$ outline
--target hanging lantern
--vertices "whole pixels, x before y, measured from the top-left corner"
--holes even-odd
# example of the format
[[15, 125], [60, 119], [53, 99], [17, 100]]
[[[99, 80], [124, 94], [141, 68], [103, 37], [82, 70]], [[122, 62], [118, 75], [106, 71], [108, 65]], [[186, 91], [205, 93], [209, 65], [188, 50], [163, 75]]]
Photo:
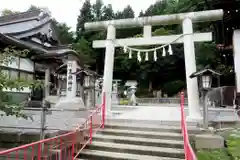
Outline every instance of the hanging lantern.
[[157, 52], [158, 51], [154, 50], [154, 61], [157, 61]]
[[169, 44], [169, 46], [168, 51], [169, 55], [173, 55], [173, 51], [172, 50], [171, 44]]
[[141, 60], [141, 55], [140, 51], [138, 51], [137, 58], [140, 63], [142, 59]]
[[145, 54], [145, 61], [148, 61], [149, 60], [148, 53], [147, 51]]
[[163, 48], [163, 52], [162, 56], [165, 57], [166, 55], [166, 51], [164, 46]]
[[127, 51], [127, 47], [125, 45], [124, 47], [124, 53], [128, 52]]
[[132, 59], [132, 50], [130, 50], [129, 53], [129, 59]]

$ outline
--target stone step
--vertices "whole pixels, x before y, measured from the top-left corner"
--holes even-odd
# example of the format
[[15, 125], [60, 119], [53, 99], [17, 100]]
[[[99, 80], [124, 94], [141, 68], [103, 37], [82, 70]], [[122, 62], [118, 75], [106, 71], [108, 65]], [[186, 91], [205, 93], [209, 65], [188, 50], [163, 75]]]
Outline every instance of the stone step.
[[[130, 130], [143, 131], [148, 131], [165, 132], [170, 132], [181, 133], [181, 127], [179, 126], [173, 126], [157, 124], [150, 124], [132, 123], [127, 123], [121, 122], [123, 123], [117, 122], [109, 122], [105, 124], [106, 129], [107, 128], [118, 129]], [[198, 128], [193, 126], [189, 126], [188, 129], [188, 133], [191, 134], [195, 134], [200, 133], [203, 131]]]
[[178, 158], [184, 158], [184, 150], [182, 149], [170, 148], [166, 148], [149, 146], [137, 145], [125, 144], [117, 143], [105, 142], [93, 141], [92, 144], [87, 146], [87, 149], [94, 150], [108, 151], [120, 153], [126, 153], [142, 155], [157, 156], [165, 157]]
[[[105, 122], [107, 123], [105, 124], [112, 123], [119, 123], [132, 124], [136, 123], [134, 124], [143, 124], [147, 125], [151, 124], [164, 125], [172, 126], [176, 126], [180, 127], [181, 126], [181, 122], [179, 121], [173, 121], [161, 120], [163, 121], [157, 120], [147, 120], [131, 119], [115, 118], [109, 118], [111, 117], [107, 118]], [[199, 123], [197, 122], [187, 122], [187, 124], [190, 128], [190, 126], [195, 127], [199, 125]]]
[[118, 135], [123, 136], [121, 135], [132, 137], [138, 137], [147, 138], [152, 137], [150, 138], [164, 139], [181, 140], [183, 139], [182, 134], [178, 133], [168, 132], [162, 132], [146, 131], [140, 131], [130, 130], [116, 129], [112, 129], [106, 128], [99, 131], [98, 134], [111, 135]]
[[125, 135], [120, 136], [110, 135], [101, 135], [97, 134], [93, 136], [93, 141], [109, 142], [120, 143], [136, 145], [153, 146], [158, 147], [181, 148], [182, 150], [183, 146], [183, 141], [177, 140], [167, 140], [161, 139], [145, 138], [133, 137], [129, 137]]
[[47, 101], [52, 104], [55, 104], [59, 101], [60, 97], [58, 96], [48, 96], [44, 99]]
[[183, 160], [185, 159], [175, 158], [160, 157], [154, 156], [150, 156], [134, 154], [125, 153], [121, 153], [106, 151], [92, 150], [84, 149], [80, 156], [82, 158], [89, 158], [93, 160], [95, 159], [98, 160], [131, 160]]

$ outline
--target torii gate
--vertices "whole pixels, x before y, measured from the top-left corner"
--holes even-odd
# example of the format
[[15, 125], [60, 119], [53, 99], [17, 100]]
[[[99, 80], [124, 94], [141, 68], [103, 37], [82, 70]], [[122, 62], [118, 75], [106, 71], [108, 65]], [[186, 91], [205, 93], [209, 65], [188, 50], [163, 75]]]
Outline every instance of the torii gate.
[[[184, 45], [185, 65], [187, 86], [189, 113], [188, 119], [196, 121], [203, 120], [200, 112], [199, 97], [197, 78], [189, 79], [191, 74], [196, 71], [196, 66], [195, 53], [194, 42], [212, 41], [212, 33], [193, 33], [193, 23], [200, 22], [221, 20], [223, 16], [223, 10], [212, 10], [208, 11], [205, 11], [186, 13], [167, 15], [156, 16], [148, 17], [144, 17], [129, 19], [125, 19], [105, 21], [93, 22], [85, 24], [85, 30], [103, 30], [107, 29], [107, 40], [97, 40], [93, 42], [93, 48], [106, 48], [105, 55], [104, 77], [103, 84], [103, 91], [106, 92], [106, 104], [107, 110], [111, 110], [111, 103], [112, 81], [113, 75], [114, 57], [115, 47], [130, 46], [134, 46], [157, 45], [170, 43], [177, 39], [174, 43], [183, 43]], [[182, 35], [156, 36], [152, 36], [152, 26], [161, 25], [170, 25], [173, 24], [182, 24], [183, 32], [184, 36], [180, 37]], [[143, 27], [143, 38], [132, 38], [116, 39], [116, 29], [129, 28], [133, 27]]]

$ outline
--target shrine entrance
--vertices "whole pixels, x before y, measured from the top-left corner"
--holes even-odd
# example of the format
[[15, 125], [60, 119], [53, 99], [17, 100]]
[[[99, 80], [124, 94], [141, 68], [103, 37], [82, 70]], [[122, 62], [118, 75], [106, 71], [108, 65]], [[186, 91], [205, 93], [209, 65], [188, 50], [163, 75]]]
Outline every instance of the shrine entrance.
[[[108, 111], [111, 110], [112, 100], [111, 101], [113, 75], [114, 57], [115, 47], [123, 47], [125, 52], [129, 52], [130, 59], [132, 54], [136, 53], [139, 61], [141, 61], [141, 53], [145, 53], [145, 60], [149, 59], [148, 58], [148, 54], [154, 53], [154, 59], [157, 60], [158, 56], [156, 50], [161, 49], [164, 57], [166, 53], [165, 47], [166, 49], [167, 47], [169, 56], [174, 53], [171, 48], [171, 44], [178, 43], [183, 43], [184, 47], [185, 66], [187, 86], [188, 100], [188, 108], [189, 114], [188, 119], [197, 121], [202, 119], [201, 112], [200, 113], [199, 95], [197, 79], [195, 78], [191, 79], [189, 76], [194, 72], [196, 72], [196, 66], [195, 53], [194, 42], [203, 42], [212, 41], [212, 32], [202, 33], [193, 33], [193, 23], [210, 21], [214, 21], [221, 20], [223, 16], [223, 10], [211, 10], [209, 11], [205, 11], [186, 13], [167, 15], [126, 19], [96, 22], [86, 23], [84, 28], [87, 30], [107, 30], [107, 40], [99, 40], [93, 41], [93, 48], [106, 48], [105, 55], [105, 61], [103, 83], [103, 90], [106, 94], [106, 106]], [[158, 36], [152, 36], [152, 26], [165, 25], [171, 25], [174, 24], [182, 24], [183, 33], [178, 35]], [[143, 27], [143, 37], [139, 38], [132, 38], [116, 39], [116, 29], [131, 28], [133, 27]], [[149, 45], [163, 45], [156, 48], [146, 50], [142, 50], [131, 47], [132, 46], [146, 46]]]

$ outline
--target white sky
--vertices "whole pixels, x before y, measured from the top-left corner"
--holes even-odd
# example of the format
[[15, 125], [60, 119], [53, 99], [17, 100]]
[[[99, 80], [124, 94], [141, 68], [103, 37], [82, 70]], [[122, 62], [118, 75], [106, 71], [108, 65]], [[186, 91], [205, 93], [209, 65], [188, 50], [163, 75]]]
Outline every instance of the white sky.
[[[64, 22], [68, 24], [74, 31], [76, 26], [77, 17], [79, 14], [79, 10], [83, 4], [84, 0], [2, 0], [0, 6], [0, 11], [4, 9], [8, 9], [16, 11], [23, 11], [27, 9], [28, 9], [31, 4], [36, 6], [43, 7], [48, 7], [52, 13], [52, 16], [58, 20], [60, 22]], [[151, 4], [155, 3], [156, 0], [103, 0], [104, 4], [112, 4], [114, 10], [122, 10], [125, 6], [130, 5], [131, 5], [135, 12], [135, 15], [138, 15], [141, 10], [146, 10], [149, 6]], [[96, 0], [90, 0], [93, 2]]]

